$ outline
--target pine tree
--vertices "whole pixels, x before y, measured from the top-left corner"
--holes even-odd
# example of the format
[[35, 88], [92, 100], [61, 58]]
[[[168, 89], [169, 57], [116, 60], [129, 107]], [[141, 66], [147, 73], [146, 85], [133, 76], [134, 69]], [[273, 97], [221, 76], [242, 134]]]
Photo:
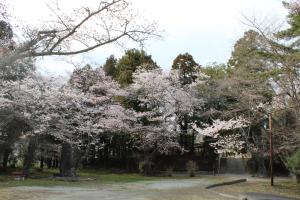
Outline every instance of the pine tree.
[[179, 71], [180, 81], [182, 85], [190, 84], [195, 81], [197, 77], [197, 73], [199, 72], [200, 66], [199, 64], [195, 62], [191, 54], [186, 53], [184, 54], [180, 54], [176, 57], [174, 61], [173, 60], [172, 70], [177, 70]]
[[103, 65], [103, 69], [106, 75], [109, 76], [114, 77], [116, 76], [116, 72], [117, 68], [116, 69], [117, 63], [117, 59], [113, 56], [115, 55], [110, 55], [112, 56], [109, 56], [106, 60], [105, 64]]
[[138, 69], [136, 68], [141, 68], [149, 70], [153, 69], [158, 68], [158, 66], [155, 61], [154, 62], [150, 54], [149, 56], [144, 50], [133, 49], [131, 49], [126, 51], [122, 58], [118, 61], [116, 78], [122, 86], [123, 85], [128, 85], [132, 83], [133, 83], [133, 79], [132, 74]]

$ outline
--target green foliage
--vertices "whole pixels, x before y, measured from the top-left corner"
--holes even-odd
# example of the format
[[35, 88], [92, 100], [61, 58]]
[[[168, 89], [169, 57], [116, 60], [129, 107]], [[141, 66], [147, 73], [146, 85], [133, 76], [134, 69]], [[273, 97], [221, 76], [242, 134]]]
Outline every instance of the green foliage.
[[[285, 30], [281, 31], [278, 33], [276, 34], [281, 38], [290, 39], [295, 37], [300, 36], [300, 7], [298, 2], [296, 1], [294, 1], [289, 2], [283, 2], [284, 7], [288, 9], [289, 13], [288, 18], [288, 24], [291, 26]], [[296, 43], [297, 44], [299, 45], [298, 39]]]
[[243, 78], [252, 79], [257, 79], [260, 73], [267, 71], [266, 64], [266, 57], [269, 52], [263, 48], [263, 38], [258, 32], [251, 30], [244, 32], [244, 36], [237, 41], [234, 46], [234, 50], [232, 53], [231, 57], [228, 62], [228, 66], [232, 68], [232, 73], [240, 73], [238, 75], [247, 76]]
[[287, 163], [289, 168], [290, 168], [290, 171], [296, 176], [296, 180], [299, 185], [300, 181], [300, 150], [297, 151], [289, 158]]
[[154, 163], [151, 161], [146, 160], [146, 161], [139, 162], [139, 172], [144, 175], [147, 176], [153, 176], [155, 173], [154, 167]]
[[225, 64], [221, 64], [213, 63], [213, 64], [206, 66], [202, 68], [201, 67], [201, 72], [209, 76], [210, 78], [215, 79], [223, 79], [227, 77], [228, 72], [228, 68]]
[[300, 150], [296, 151], [288, 160], [288, 165], [292, 172], [296, 174], [299, 174], [300, 172]]
[[197, 63], [196, 63], [191, 54], [186, 53], [184, 54], [180, 54], [174, 59], [172, 67], [173, 70], [179, 70], [179, 74], [181, 83], [183, 85], [190, 84], [195, 81], [195, 80], [197, 77], [197, 73], [200, 69], [200, 65]]
[[30, 122], [23, 117], [22, 114], [9, 110], [5, 109], [1, 109], [3, 110], [0, 110], [0, 132], [4, 134], [0, 134], [0, 141], [4, 141], [5, 145], [9, 146], [13, 144], [16, 140], [18, 140], [21, 135], [31, 130], [31, 126]]
[[114, 77], [116, 76], [117, 68], [116, 69], [117, 65], [117, 59], [113, 56], [115, 55], [110, 55], [112, 56], [108, 57], [104, 65], [103, 64], [103, 69], [106, 75], [109, 76]]
[[[231, 95], [230, 90], [228, 90], [228, 86], [231, 84], [229, 74], [230, 76], [231, 70], [228, 66], [224, 64], [220, 64], [212, 63], [213, 64], [201, 68], [201, 72], [209, 76], [209, 78], [206, 82], [206, 84], [202, 84], [198, 86], [198, 92], [202, 97], [206, 99], [206, 103], [205, 108], [209, 110], [212, 109], [216, 110], [221, 111], [227, 110], [235, 101], [236, 103], [236, 99]], [[212, 115], [213, 117], [213, 113], [211, 113]]]
[[151, 55], [149, 55], [143, 50], [131, 49], [126, 51], [124, 55], [119, 60], [117, 64], [116, 77], [120, 84], [125, 86], [130, 84], [133, 83], [133, 74], [137, 69], [139, 67], [141, 68], [150, 70], [151, 69], [158, 68], [158, 66], [152, 59]]
[[272, 88], [269, 84], [269, 80], [274, 74], [275, 71], [270, 71], [269, 69], [268, 60], [270, 56], [267, 49], [264, 45], [263, 38], [257, 31], [250, 30], [245, 32], [243, 37], [236, 42], [232, 55], [228, 62], [229, 69], [228, 73], [237, 87], [237, 89], [241, 90], [245, 93], [246, 91], [249, 95], [258, 97], [262, 101], [270, 100], [272, 96], [273, 92]]

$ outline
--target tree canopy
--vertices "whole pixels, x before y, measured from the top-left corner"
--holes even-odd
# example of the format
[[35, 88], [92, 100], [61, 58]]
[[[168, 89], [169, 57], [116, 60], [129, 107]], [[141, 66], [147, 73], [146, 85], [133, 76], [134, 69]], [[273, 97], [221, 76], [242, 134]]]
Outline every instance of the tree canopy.
[[199, 71], [200, 67], [200, 65], [194, 61], [193, 57], [190, 54], [186, 53], [184, 54], [179, 54], [174, 60], [172, 65], [172, 69], [174, 70], [178, 70], [179, 72], [180, 80], [183, 85], [188, 84], [190, 84], [196, 80], [198, 71]]
[[132, 49], [125, 51], [125, 53], [118, 61], [116, 69], [116, 78], [121, 85], [127, 85], [133, 83], [133, 73], [139, 68], [150, 70], [153, 69], [158, 68], [157, 64], [153, 61], [152, 56], [147, 54], [144, 50]]

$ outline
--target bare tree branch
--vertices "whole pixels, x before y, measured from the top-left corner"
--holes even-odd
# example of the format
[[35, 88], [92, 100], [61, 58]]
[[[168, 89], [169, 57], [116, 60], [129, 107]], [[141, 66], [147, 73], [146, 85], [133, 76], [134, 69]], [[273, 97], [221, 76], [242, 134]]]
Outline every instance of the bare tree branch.
[[148, 39], [152, 37], [161, 37], [157, 30], [156, 23], [153, 22], [149, 23], [145, 21], [138, 15], [133, 14], [129, 3], [125, 0], [100, 0], [96, 10], [95, 10], [90, 7], [83, 6], [72, 13], [74, 14], [65, 15], [58, 6], [55, 9], [48, 5], [49, 8], [54, 15], [54, 20], [49, 22], [44, 26], [37, 30], [28, 30], [28, 36], [26, 41], [18, 46], [14, 51], [1, 58], [0, 62], [0, 66], [8, 65], [13, 62], [28, 57], [57, 56], [66, 56], [84, 53], [109, 44], [116, 44], [120, 43], [126, 39], [142, 44]]

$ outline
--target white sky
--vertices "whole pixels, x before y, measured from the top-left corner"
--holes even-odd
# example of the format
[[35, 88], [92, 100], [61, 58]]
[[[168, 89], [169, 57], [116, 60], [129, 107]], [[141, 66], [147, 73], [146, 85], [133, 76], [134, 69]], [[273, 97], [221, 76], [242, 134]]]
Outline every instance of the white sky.
[[[282, 4], [282, 0], [132, 0], [134, 7], [138, 9], [147, 19], [157, 21], [160, 28], [164, 31], [162, 40], [151, 40], [146, 43], [145, 49], [162, 68], [169, 69], [173, 60], [178, 54], [187, 52], [193, 55], [194, 59], [201, 65], [205, 65], [211, 62], [226, 62], [230, 56], [235, 41], [242, 36], [244, 31], [248, 29], [242, 22], [244, 15], [250, 18], [254, 17], [262, 19], [266, 17], [275, 21], [273, 22], [283, 22], [287, 13]], [[46, 0], [9, 0], [9, 4], [14, 8], [13, 14], [25, 22], [35, 23], [43, 17], [45, 17], [48, 10], [46, 4]], [[78, 57], [73, 58], [74, 62], [78, 62], [84, 59], [82, 63], [90, 63], [97, 66], [105, 62], [106, 57], [113, 54], [119, 57], [123, 54], [124, 50], [113, 46], [108, 46]], [[62, 74], [71, 71], [74, 66], [66, 63], [64, 58], [53, 58], [40, 61], [40, 65], [49, 72]], [[80, 2], [87, 2], [88, 0], [60, 0], [72, 4]]]

